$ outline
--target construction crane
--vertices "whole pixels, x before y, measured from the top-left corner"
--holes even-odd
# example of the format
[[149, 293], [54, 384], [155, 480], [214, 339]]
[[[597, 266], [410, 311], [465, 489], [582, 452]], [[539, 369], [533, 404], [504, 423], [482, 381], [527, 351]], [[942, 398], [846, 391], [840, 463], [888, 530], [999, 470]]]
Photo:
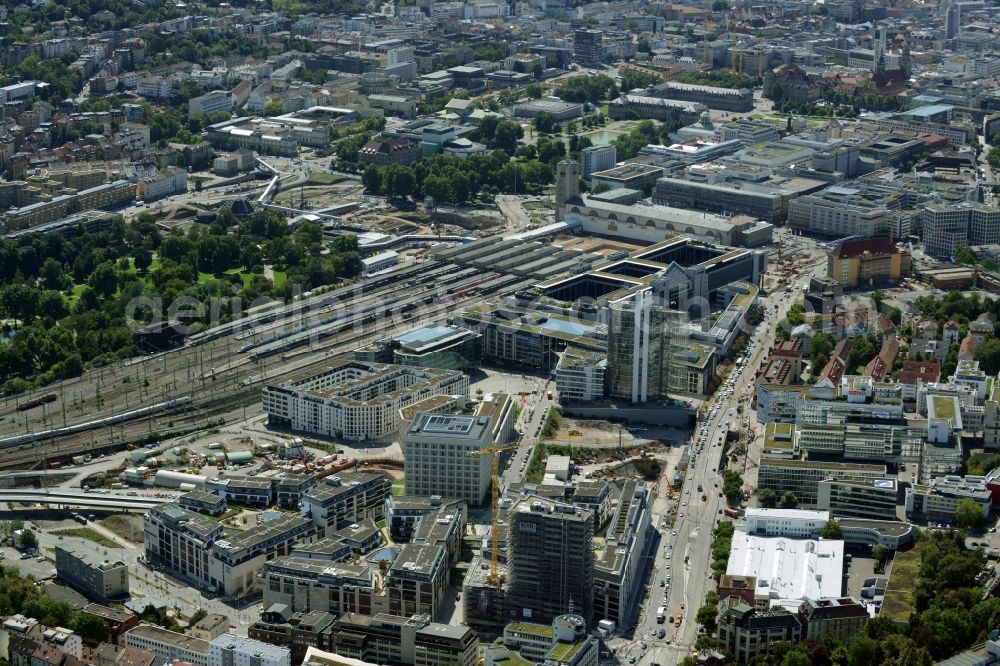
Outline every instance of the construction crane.
[[492, 499], [491, 552], [491, 567], [488, 579], [489, 584], [499, 586], [501, 580], [499, 571], [498, 536], [499, 473], [499, 462], [501, 453], [519, 448], [517, 443], [509, 445], [489, 447], [478, 451], [473, 451], [465, 454], [469, 457], [492, 455]]

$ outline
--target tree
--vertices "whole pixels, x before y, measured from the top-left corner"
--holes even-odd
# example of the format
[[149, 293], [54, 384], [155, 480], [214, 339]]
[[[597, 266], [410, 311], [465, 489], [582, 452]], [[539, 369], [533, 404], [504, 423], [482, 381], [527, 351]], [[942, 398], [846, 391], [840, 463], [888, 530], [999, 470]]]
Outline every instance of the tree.
[[995, 376], [1000, 370], [1000, 341], [996, 338], [990, 337], [985, 340], [977, 347], [975, 357], [980, 364], [981, 369], [989, 375]]
[[152, 263], [152, 255], [150, 251], [143, 247], [138, 247], [133, 254], [133, 262], [136, 269], [140, 274], [144, 274]]
[[[839, 540], [843, 538], [842, 531], [837, 521], [832, 519], [827, 521], [821, 533], [821, 537], [827, 539], [834, 539]], [[797, 499], [796, 504], [797, 506]]]
[[758, 501], [761, 507], [768, 508], [775, 508], [777, 501], [776, 493], [772, 490], [766, 488], [758, 492]]
[[28, 550], [37, 548], [38, 544], [37, 537], [33, 531], [27, 528], [21, 528], [20, 546], [22, 550]]
[[955, 262], [960, 264], [971, 265], [976, 263], [976, 253], [969, 247], [965, 246], [961, 246], [956, 249], [955, 256]]
[[963, 498], [956, 504], [956, 520], [958, 527], [966, 529], [978, 526], [982, 522], [983, 518], [982, 511], [979, 505], [971, 498]]
[[555, 126], [554, 116], [547, 112], [540, 112], [534, 117], [533, 124], [536, 130], [541, 133], [546, 134], [552, 133]]
[[729, 9], [729, 4], [727, 0], [715, 0], [712, 4], [712, 10], [715, 12], [721, 12], [725, 11]]
[[742, 497], [743, 487], [743, 479], [741, 475], [734, 470], [727, 469], [723, 471], [723, 492], [728, 501], [731, 505], [738, 505]]
[[86, 283], [99, 295], [105, 297], [109, 297], [114, 294], [118, 286], [118, 275], [113, 263], [109, 261], [101, 264], [94, 269]]
[[531, 75], [536, 79], [540, 79], [544, 71], [544, 67], [541, 61], [537, 61], [532, 64], [531, 71]]
[[796, 496], [793, 492], [789, 491], [782, 496], [780, 503], [780, 508], [785, 509], [793, 509], [797, 508], [798, 504], [798, 500]]
[[543, 96], [543, 91], [541, 85], [537, 83], [532, 83], [525, 87], [525, 93], [530, 97], [534, 99], [539, 99]]
[[96, 615], [88, 613], [76, 613], [72, 624], [72, 628], [88, 645], [95, 645], [105, 640], [108, 636], [108, 628], [103, 619]]
[[281, 115], [283, 112], [283, 108], [281, 103], [277, 101], [269, 101], [265, 106], [263, 112], [264, 116], [271, 117]]
[[880, 562], [884, 561], [887, 556], [889, 551], [888, 547], [880, 543], [873, 546], [872, 551], [872, 557], [876, 562]]
[[378, 194], [381, 190], [381, 175], [377, 166], [373, 164], [368, 164], [362, 174], [362, 183], [366, 190], [374, 194]]

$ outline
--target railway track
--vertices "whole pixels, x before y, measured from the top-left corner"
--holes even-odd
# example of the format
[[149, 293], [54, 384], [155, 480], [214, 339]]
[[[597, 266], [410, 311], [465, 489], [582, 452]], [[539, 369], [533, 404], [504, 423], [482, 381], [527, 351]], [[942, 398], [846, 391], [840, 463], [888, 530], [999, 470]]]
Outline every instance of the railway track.
[[[232, 327], [230, 334], [148, 359], [148, 363], [128, 365], [120, 364], [98, 371], [97, 392], [89, 396], [82, 392], [96, 384], [92, 371], [89, 385], [79, 379], [65, 383], [55, 392], [70, 397], [70, 412], [80, 416], [72, 422], [85, 421], [99, 413], [110, 414], [185, 395], [194, 397], [190, 408], [177, 412], [153, 415], [134, 421], [9, 449], [0, 460], [0, 469], [35, 468], [47, 459], [67, 457], [75, 453], [117, 447], [157, 435], [168, 435], [196, 430], [219, 418], [227, 422], [244, 417], [258, 407], [262, 383], [284, 381], [295, 375], [311, 373], [345, 358], [348, 352], [358, 346], [432, 320], [439, 320], [479, 299], [482, 294], [471, 284], [483, 282], [482, 277], [470, 276], [449, 288], [445, 298], [417, 307], [402, 317], [364, 321], [341, 332], [313, 341], [309, 345], [257, 359], [238, 354], [232, 341], [238, 327]], [[53, 413], [24, 419], [36, 431], [69, 423], [64, 398]], [[507, 294], [525, 287], [528, 281], [502, 277], [494, 282], [496, 293]], [[15, 406], [11, 403], [0, 412], [6, 430], [10, 429]], [[433, 294], [442, 291], [434, 280], [417, 295]], [[32, 432], [26, 428], [17, 428], [16, 433]], [[398, 292], [398, 284], [384, 290]]]

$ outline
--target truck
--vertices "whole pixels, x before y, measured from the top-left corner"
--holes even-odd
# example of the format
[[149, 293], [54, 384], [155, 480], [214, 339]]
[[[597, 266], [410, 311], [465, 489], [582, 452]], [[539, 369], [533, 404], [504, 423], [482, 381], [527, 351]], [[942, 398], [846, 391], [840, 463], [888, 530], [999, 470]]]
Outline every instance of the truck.
[[657, 622], [662, 624], [665, 620], [665, 607], [661, 606], [657, 608]]
[[87, 462], [86, 457], [82, 455], [72, 456], [72, 463], [75, 465], [81, 465]]
[[734, 518], [739, 518], [740, 514], [739, 510], [731, 508], [726, 508], [724, 511], [725, 515]]
[[553, 395], [552, 391], [547, 391], [546, 395], [548, 400], [553, 400]]
[[682, 622], [682, 614], [680, 613], [676, 616], [674, 624], [675, 624], [675, 627], [680, 627]]

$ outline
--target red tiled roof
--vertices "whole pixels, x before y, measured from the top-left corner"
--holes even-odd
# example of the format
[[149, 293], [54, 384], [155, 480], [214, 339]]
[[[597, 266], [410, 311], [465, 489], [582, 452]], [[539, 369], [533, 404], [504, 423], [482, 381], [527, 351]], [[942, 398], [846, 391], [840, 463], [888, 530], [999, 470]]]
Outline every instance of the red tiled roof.
[[936, 362], [926, 361], [908, 360], [904, 362], [898, 378], [898, 383], [907, 385], [914, 384], [919, 379], [925, 383], [936, 382], [940, 377], [940, 364]]

